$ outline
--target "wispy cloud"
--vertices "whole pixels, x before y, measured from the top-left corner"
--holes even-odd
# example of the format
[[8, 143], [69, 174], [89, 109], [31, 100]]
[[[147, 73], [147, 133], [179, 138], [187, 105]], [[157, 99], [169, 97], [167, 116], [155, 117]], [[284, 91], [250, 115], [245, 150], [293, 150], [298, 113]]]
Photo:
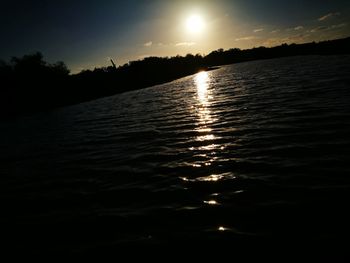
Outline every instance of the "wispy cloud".
[[345, 23], [340, 23], [342, 24], [332, 25], [327, 28], [330, 29], [336, 29], [341, 28], [347, 26], [347, 24]]
[[257, 39], [257, 37], [253, 36], [248, 36], [246, 37], [236, 38], [235, 41], [245, 41]]
[[269, 38], [265, 40], [262, 44], [265, 46], [270, 46], [268, 47], [280, 45], [283, 43], [303, 43], [307, 41], [307, 40], [310, 36], [310, 34], [299, 34], [295, 35], [292, 35], [287, 37], [281, 38]]
[[308, 37], [310, 37], [310, 34], [296, 34], [298, 35], [293, 35], [282, 39], [283, 42], [292, 43], [301, 43], [305, 42]]
[[323, 26], [318, 26], [318, 27], [311, 29], [310, 32], [313, 33], [324, 30], [325, 30], [329, 27]]
[[287, 32], [294, 31], [298, 31], [304, 29], [304, 27], [302, 26], [298, 26], [291, 28], [287, 28], [286, 30]]
[[296, 31], [304, 29], [304, 27], [302, 26], [298, 26], [293, 29], [296, 30]]
[[323, 21], [329, 19], [333, 17], [341, 15], [340, 14], [340, 12], [336, 12], [334, 13], [330, 13], [323, 16], [319, 18], [318, 17], [318, 21]]
[[252, 31], [255, 33], [256, 33], [264, 31], [264, 29], [263, 28], [259, 28]]
[[274, 34], [280, 32], [280, 30], [278, 29], [276, 30], [274, 30], [270, 32], [270, 33]]
[[194, 42], [187, 42], [171, 43], [164, 43], [160, 42], [158, 43], [154, 43], [151, 41], [148, 42], [143, 44], [143, 46], [148, 47], [172, 47], [177, 46], [175, 47], [188, 46], [193, 46], [197, 44]]
[[340, 23], [342, 24], [337, 24], [329, 26], [321, 26], [311, 29], [309, 32], [313, 33], [321, 31], [330, 30], [332, 30], [342, 28], [348, 25], [345, 23]]
[[196, 44], [195, 42], [179, 42], [181, 43], [176, 43], [175, 46], [192, 46]]
[[153, 42], [151, 41], [144, 43], [144, 46], [148, 47], [152, 46]]
[[282, 42], [280, 38], [269, 38], [267, 39], [261, 44], [267, 47], [276, 46], [281, 44]]
[[138, 59], [143, 59], [148, 57], [152, 57], [151, 56], [150, 54], [145, 54], [138, 56]]

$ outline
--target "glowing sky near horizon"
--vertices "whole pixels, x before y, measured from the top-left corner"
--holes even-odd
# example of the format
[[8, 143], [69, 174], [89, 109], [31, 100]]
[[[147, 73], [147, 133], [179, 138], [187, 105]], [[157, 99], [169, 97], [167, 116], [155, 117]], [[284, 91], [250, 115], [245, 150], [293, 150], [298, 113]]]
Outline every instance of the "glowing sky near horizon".
[[149, 56], [170, 56], [194, 53], [206, 54], [219, 48], [251, 48], [255, 46], [272, 46], [284, 43], [298, 43], [338, 38], [350, 36], [350, 2], [346, 0], [336, 0], [330, 1], [308, 0], [283, 1], [279, 0], [150, 0], [107, 1], [109, 0], [73, 1], [64, 0], [60, 1], [37, 0], [31, 1], [18, 0], [2, 4], [0, 11], [0, 59], [8, 60], [12, 56], [19, 56], [40, 50], [48, 61], [63, 60], [73, 72], [96, 67], [109, 65], [109, 58], [113, 58], [118, 65]]

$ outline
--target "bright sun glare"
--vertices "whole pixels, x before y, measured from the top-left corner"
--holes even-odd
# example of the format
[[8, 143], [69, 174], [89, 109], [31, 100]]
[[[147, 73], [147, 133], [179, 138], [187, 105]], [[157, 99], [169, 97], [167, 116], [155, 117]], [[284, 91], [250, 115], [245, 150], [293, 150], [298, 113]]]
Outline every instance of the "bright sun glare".
[[200, 33], [204, 28], [204, 22], [201, 16], [197, 15], [193, 15], [189, 17], [186, 22], [186, 25], [188, 32], [193, 33]]

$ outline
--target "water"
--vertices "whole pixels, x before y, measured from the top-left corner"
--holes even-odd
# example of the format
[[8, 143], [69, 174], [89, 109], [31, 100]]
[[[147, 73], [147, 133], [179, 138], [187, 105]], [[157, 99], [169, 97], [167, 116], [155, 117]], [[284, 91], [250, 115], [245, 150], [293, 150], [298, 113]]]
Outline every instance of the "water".
[[[350, 196], [350, 91], [350, 56], [311, 56], [286, 58], [229, 65], [213, 71], [200, 73], [167, 84], [113, 96], [82, 104], [24, 117], [0, 123], [1, 179], [2, 223], [17, 225], [18, 236], [6, 236], [19, 247], [30, 247], [30, 251], [88, 251], [115, 248], [121, 245], [194, 244], [262, 244], [267, 240], [296, 240], [305, 244], [311, 242], [324, 245], [341, 244], [341, 240], [349, 235], [348, 201]], [[93, 225], [98, 228], [85, 227]]]

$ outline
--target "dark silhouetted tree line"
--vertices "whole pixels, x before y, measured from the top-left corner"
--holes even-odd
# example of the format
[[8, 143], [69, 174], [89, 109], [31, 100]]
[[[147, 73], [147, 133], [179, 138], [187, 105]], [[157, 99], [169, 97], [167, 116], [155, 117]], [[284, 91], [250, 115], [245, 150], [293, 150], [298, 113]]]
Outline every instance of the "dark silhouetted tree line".
[[282, 45], [272, 48], [260, 47], [246, 50], [234, 49], [225, 50], [219, 49], [205, 56], [189, 54], [185, 56], [165, 57], [149, 57], [142, 60], [132, 61], [118, 68], [111, 66], [86, 70], [74, 75], [69, 75], [69, 71], [63, 61], [52, 64], [45, 62], [41, 53], [26, 55], [21, 58], [13, 57], [9, 63], [0, 60], [0, 78], [2, 84], [0, 90], [0, 117], [7, 117], [22, 113], [48, 109], [77, 103], [123, 92], [138, 89], [171, 81], [197, 72], [201, 70], [208, 70], [215, 66], [261, 59], [267, 59], [287, 56], [310, 55], [350, 54], [350, 38], [343, 39], [314, 43]]
[[0, 92], [1, 114], [2, 116], [11, 115], [27, 111], [34, 111], [53, 107], [60, 106], [62, 97], [57, 97], [57, 95], [62, 95], [62, 91], [69, 80], [69, 71], [63, 62], [58, 62], [54, 64], [50, 64], [44, 61], [42, 53], [37, 53], [30, 55], [26, 55], [21, 58], [12, 57], [10, 63], [0, 62], [0, 78], [2, 83]]

